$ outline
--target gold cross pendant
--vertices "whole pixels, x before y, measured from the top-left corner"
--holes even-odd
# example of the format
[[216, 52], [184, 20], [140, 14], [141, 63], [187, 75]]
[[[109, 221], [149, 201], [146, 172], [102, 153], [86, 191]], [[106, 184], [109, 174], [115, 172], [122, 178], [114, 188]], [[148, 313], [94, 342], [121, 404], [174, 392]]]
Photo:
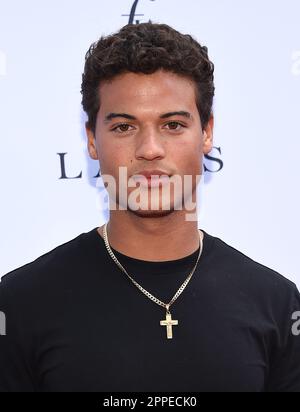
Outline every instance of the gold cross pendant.
[[168, 339], [172, 339], [173, 335], [172, 334], [172, 326], [177, 325], [178, 325], [178, 320], [172, 320], [171, 314], [168, 310], [166, 313], [166, 318], [165, 320], [161, 320], [160, 323], [161, 326], [166, 326], [167, 330], [167, 337]]

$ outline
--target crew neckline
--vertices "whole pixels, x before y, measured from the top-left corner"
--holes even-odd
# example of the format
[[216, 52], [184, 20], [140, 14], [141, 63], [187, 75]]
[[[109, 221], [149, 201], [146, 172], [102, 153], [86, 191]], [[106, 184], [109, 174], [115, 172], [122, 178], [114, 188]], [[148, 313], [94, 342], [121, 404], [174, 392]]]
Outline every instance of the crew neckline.
[[[146, 266], [152, 273], [158, 273], [156, 269], [159, 269], [159, 273], [162, 273], [166, 268], [166, 271], [179, 271], [191, 265], [196, 262], [199, 252], [199, 246], [195, 251], [188, 255], [178, 259], [171, 260], [157, 261], [153, 261], [138, 259], [122, 253], [111, 247], [113, 252], [122, 265], [138, 267], [143, 267], [143, 270]], [[199, 260], [199, 264], [204, 259], [208, 252], [211, 246], [213, 241], [213, 237], [206, 232], [205, 230], [201, 229], [203, 233], [203, 243], [202, 252]], [[105, 252], [108, 253], [105, 245], [104, 240], [98, 231], [99, 226], [92, 230], [98, 242], [103, 247]]]

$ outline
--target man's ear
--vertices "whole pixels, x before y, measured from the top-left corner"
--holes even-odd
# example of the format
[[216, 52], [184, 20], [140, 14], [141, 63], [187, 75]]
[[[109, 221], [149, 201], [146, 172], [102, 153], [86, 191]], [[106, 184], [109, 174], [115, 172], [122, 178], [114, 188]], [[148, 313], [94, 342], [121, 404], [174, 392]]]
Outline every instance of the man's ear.
[[98, 159], [98, 155], [96, 145], [96, 140], [95, 135], [91, 128], [89, 126], [87, 121], [85, 124], [85, 125], [88, 142], [87, 141], [89, 155], [92, 159], [96, 160]]
[[208, 154], [212, 149], [213, 145], [213, 136], [214, 118], [212, 114], [203, 132], [203, 152], [204, 154]]

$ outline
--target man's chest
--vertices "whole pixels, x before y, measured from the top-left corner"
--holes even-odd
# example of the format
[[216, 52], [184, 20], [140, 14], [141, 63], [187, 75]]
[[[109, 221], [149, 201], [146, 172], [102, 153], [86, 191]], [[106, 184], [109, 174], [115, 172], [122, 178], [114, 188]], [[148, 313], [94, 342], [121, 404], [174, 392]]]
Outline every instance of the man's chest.
[[39, 390], [62, 391], [222, 391], [263, 391], [267, 370], [267, 354], [262, 332], [241, 312], [220, 310], [216, 307], [205, 308], [190, 306], [179, 304], [172, 309], [172, 318], [179, 322], [172, 326], [172, 339], [167, 339], [166, 326], [160, 324], [161, 320], [166, 320], [164, 309], [146, 300], [129, 303], [125, 306], [87, 305], [66, 311], [62, 319], [56, 319], [52, 325], [48, 323], [38, 351], [37, 374]]

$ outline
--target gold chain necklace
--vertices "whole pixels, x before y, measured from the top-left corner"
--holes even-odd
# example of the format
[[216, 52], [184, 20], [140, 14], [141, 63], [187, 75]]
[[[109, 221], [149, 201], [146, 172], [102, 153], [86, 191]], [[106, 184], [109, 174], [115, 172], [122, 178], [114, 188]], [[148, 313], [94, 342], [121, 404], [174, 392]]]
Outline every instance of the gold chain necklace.
[[199, 260], [202, 253], [203, 245], [203, 241], [200, 230], [198, 230], [199, 234], [200, 243], [199, 248], [199, 253], [197, 258], [196, 263], [186, 279], [179, 288], [172, 298], [169, 303], [165, 303], [158, 299], [145, 289], [129, 275], [125, 269], [121, 264], [111, 249], [108, 239], [107, 230], [107, 223], [105, 223], [103, 231], [103, 237], [106, 248], [110, 256], [117, 265], [128, 277], [138, 289], [150, 299], [157, 304], [165, 308], [166, 310], [166, 319], [160, 321], [160, 326], [166, 326], [167, 330], [167, 338], [172, 340], [172, 326], [178, 325], [178, 320], [173, 320], [170, 311], [170, 307], [180, 295], [183, 291], [187, 285], [191, 278], [197, 266]]

